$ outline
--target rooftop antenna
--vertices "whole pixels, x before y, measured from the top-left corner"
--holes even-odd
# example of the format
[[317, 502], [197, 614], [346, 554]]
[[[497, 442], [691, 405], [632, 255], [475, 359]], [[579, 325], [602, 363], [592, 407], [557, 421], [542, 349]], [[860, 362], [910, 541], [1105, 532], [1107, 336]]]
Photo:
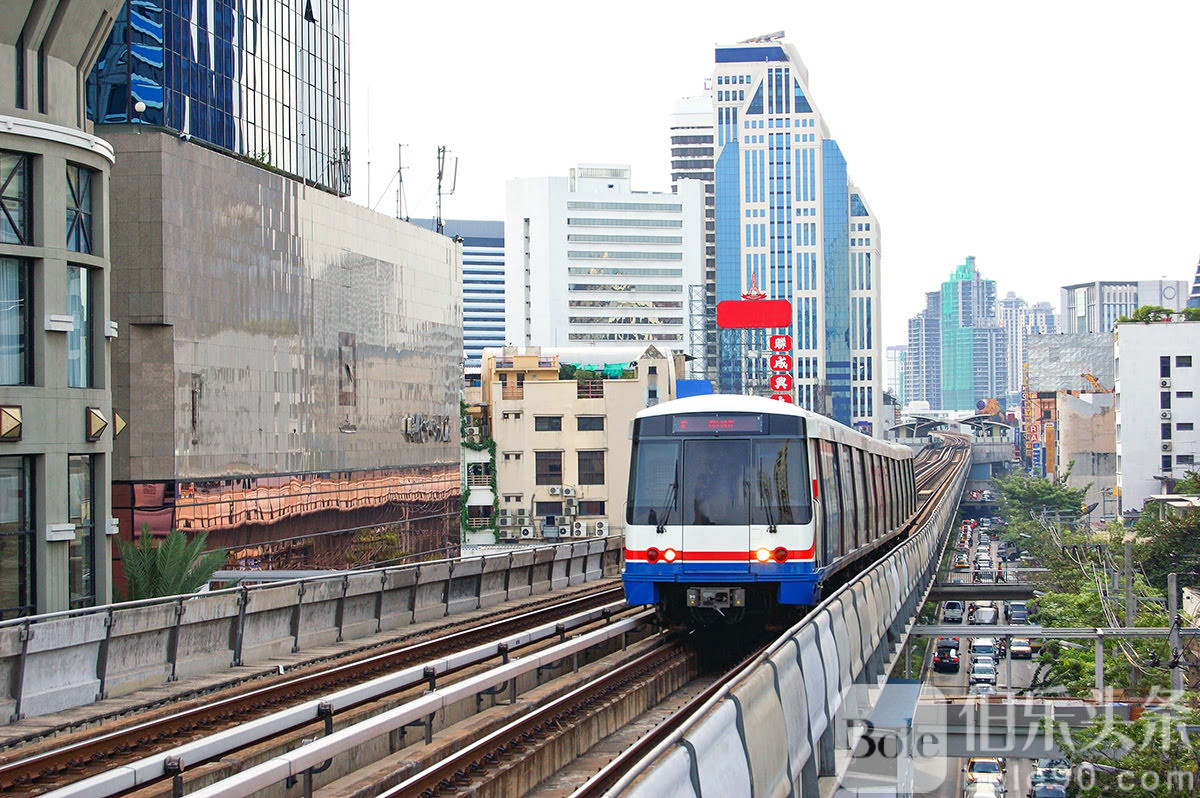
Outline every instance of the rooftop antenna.
[[[398, 144], [398, 158], [397, 177], [398, 179], [396, 193], [396, 203], [395, 218], [400, 219], [402, 215], [403, 199], [403, 179], [402, 172], [403, 168], [402, 161], [402, 149], [405, 144]], [[409, 221], [406, 216], [404, 221]]]
[[456, 187], [458, 157], [454, 158], [453, 170], [449, 191], [443, 191], [443, 185], [445, 161], [447, 150], [445, 146], [439, 146], [437, 157], [437, 203], [436, 232], [443, 233], [444, 228], [442, 210], [442, 197], [452, 195]]

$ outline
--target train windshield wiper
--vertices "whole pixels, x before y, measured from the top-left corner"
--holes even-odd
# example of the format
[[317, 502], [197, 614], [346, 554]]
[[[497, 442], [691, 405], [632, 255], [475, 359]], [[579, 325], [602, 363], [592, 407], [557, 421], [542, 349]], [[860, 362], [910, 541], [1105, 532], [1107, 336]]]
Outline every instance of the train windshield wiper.
[[665, 505], [660, 513], [655, 513], [652, 511], [656, 517], [661, 519], [656, 523], [656, 533], [661, 534], [665, 533], [665, 527], [668, 521], [671, 510], [674, 507], [677, 488], [677, 482], [672, 481], [668, 489], [668, 494], [665, 500]]

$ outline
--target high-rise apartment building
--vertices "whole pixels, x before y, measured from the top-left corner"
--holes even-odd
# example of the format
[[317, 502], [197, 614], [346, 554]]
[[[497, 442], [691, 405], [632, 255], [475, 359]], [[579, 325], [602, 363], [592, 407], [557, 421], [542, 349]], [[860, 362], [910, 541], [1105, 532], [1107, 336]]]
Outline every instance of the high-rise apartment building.
[[[443, 235], [462, 239], [462, 279], [464, 364], [468, 369], [481, 367], [482, 349], [502, 347], [505, 343], [505, 306], [504, 223], [500, 221], [460, 220], [444, 220]], [[436, 230], [436, 219], [412, 219], [413, 223], [431, 230]]]
[[88, 82], [88, 114], [96, 123], [132, 123], [166, 128], [289, 173], [341, 195], [350, 194], [347, 34], [348, 4], [341, 0], [262, 0], [258, 2], [170, 0], [152, 3], [129, 0], [122, 8]]
[[1186, 304], [1187, 308], [1200, 308], [1200, 264], [1198, 264], [1193, 284], [1191, 290], [1189, 298]]
[[1011, 291], [1004, 297], [997, 301], [998, 319], [1000, 325], [1006, 331], [1007, 349], [1007, 390], [1010, 406], [1020, 398], [1023, 367], [1026, 360], [1026, 338], [1030, 335], [1046, 335], [1057, 333], [1056, 315], [1049, 302], [1040, 302], [1032, 306]]
[[975, 410], [977, 402], [995, 398], [1003, 404], [1007, 401], [1007, 340], [1005, 330], [998, 325], [995, 281], [983, 279], [976, 267], [974, 257], [968, 257], [941, 286], [941, 380], [942, 410]]
[[[868, 431], [876, 430], [882, 411], [883, 360], [880, 327], [880, 227], [861, 191], [849, 179], [846, 162], [809, 93], [807, 70], [794, 47], [771, 36], [716, 48], [713, 83], [716, 157], [716, 301], [737, 300], [754, 284], [771, 299], [788, 299], [793, 305], [793, 322], [785, 331], [793, 336], [791, 379], [797, 404]], [[719, 389], [728, 392], [767, 392], [771, 376], [764, 331], [719, 330]]]
[[702, 286], [691, 287], [690, 312], [694, 327], [703, 322], [703, 338], [698, 337], [699, 329], [692, 330], [693, 347], [688, 353], [693, 359], [690, 365], [692, 376], [709, 377], [715, 374], [717, 359], [716, 294], [715, 174], [713, 112], [713, 97], [710, 82], [706, 80], [706, 89], [702, 94], [680, 99], [671, 120], [670, 133], [672, 190], [678, 193], [678, 182], [685, 179], [700, 180], [704, 188], [704, 277]]
[[1188, 283], [1181, 280], [1141, 280], [1137, 281], [1099, 281], [1065, 286], [1060, 289], [1061, 309], [1061, 326], [1065, 333], [1086, 332], [1090, 333], [1111, 332], [1115, 323], [1122, 316], [1129, 317], [1141, 305], [1154, 305], [1173, 310], [1183, 309], [1188, 299]]
[[923, 401], [928, 403], [930, 409], [936, 410], [941, 408], [941, 291], [926, 292], [926, 307], [908, 321], [908, 343], [905, 361], [906, 402]]
[[899, 406], [903, 407], [906, 402], [905, 374], [907, 355], [907, 346], [903, 345], [887, 346], [885, 354], [887, 365], [887, 379], [886, 388], [892, 395]]
[[633, 191], [629, 166], [590, 164], [571, 169], [569, 177], [522, 178], [508, 181], [504, 237], [506, 273], [506, 339], [511, 345], [578, 346], [643, 342], [682, 351], [692, 351], [692, 329], [704, 328], [689, 317], [689, 287], [702, 285], [704, 252], [704, 194], [701, 180], [679, 180], [676, 193]]

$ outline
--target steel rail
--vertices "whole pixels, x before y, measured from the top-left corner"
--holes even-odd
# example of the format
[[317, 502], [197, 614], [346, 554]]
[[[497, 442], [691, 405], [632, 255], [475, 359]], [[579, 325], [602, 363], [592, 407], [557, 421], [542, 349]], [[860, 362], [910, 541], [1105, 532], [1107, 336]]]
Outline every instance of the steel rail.
[[[47, 750], [0, 764], [0, 789], [25, 786], [65, 770], [81, 768], [139, 748], [156, 745], [178, 734], [221, 723], [227, 723], [254, 712], [340, 685], [336, 709], [345, 709], [374, 698], [388, 690], [394, 691], [425, 679], [425, 667], [435, 667], [441, 673], [471, 664], [471, 658], [497, 655], [478, 650], [497, 647], [484, 645], [454, 657], [454, 651], [489, 636], [518, 635], [508, 641], [510, 649], [556, 635], [560, 626], [576, 626], [600, 620], [624, 607], [623, 601], [613, 601], [622, 590], [617, 587], [457, 632], [443, 637], [310, 672], [273, 684], [218, 700], [204, 700], [167, 716], [63, 745], [50, 740]], [[289, 709], [255, 721], [263, 739], [318, 719], [320, 700], [310, 699]], [[189, 750], [185, 763], [192, 766], [202, 760], [195, 757], [202, 752], [207, 759], [228, 752], [223, 739], [215, 740], [216, 735], [196, 742], [214, 741], [211, 745]], [[148, 771], [158, 770], [156, 778], [166, 777], [167, 752], [136, 762], [140, 783], [144, 783]], [[388, 676], [353, 687], [345, 686], [397, 668], [403, 669]], [[415, 661], [435, 657], [450, 652], [438, 665], [410, 665]], [[567, 621], [548, 622], [544, 619], [560, 615], [565, 611], [579, 613]], [[234, 731], [244, 731], [249, 724], [241, 723]], [[88, 795], [114, 794], [96, 791]]]

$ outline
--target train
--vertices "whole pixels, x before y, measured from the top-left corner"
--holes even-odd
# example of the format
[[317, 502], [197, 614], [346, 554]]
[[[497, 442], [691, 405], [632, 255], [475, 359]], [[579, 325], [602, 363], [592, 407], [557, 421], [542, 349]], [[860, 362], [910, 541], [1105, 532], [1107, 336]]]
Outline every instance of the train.
[[640, 410], [634, 418], [626, 517], [623, 587], [629, 605], [654, 605], [664, 622], [691, 627], [740, 624], [757, 618], [766, 621], [818, 603], [829, 580], [904, 533], [907, 519], [918, 509], [911, 448], [877, 440], [819, 414], [780, 401], [751, 396], [712, 394], [672, 400]]

